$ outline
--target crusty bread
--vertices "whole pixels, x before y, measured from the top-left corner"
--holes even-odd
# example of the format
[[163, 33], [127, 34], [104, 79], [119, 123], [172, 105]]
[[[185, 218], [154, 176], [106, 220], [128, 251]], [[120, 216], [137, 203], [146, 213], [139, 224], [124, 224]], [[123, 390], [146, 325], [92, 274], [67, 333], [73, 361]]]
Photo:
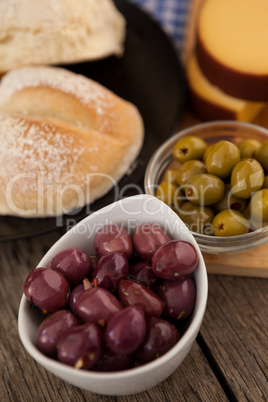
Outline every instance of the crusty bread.
[[102, 58], [109, 55], [122, 53], [126, 29], [126, 23], [124, 17], [117, 9], [112, 0], [3, 0], [0, 3], [0, 73], [15, 68], [27, 65], [61, 64]]
[[88, 78], [58, 67], [24, 67], [9, 72], [2, 78], [0, 88], [0, 214], [17, 215], [25, 217], [55, 216], [83, 206], [105, 195], [127, 171], [142, 147], [144, 132], [143, 122], [140, 113], [134, 105], [122, 99], [104, 87]]

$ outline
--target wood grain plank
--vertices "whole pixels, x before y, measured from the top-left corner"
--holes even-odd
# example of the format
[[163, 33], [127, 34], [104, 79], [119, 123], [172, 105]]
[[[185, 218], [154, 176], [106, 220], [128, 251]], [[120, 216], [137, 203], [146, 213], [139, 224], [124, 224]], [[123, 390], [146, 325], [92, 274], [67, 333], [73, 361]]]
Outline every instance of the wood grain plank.
[[204, 343], [211, 356], [212, 361], [226, 381], [227, 385], [233, 392], [237, 401], [250, 401], [254, 402], [267, 401], [268, 393], [268, 383], [267, 379], [268, 371], [268, 322], [267, 318], [268, 306], [268, 283], [267, 279], [245, 278], [229, 276], [209, 275], [209, 293], [207, 309], [201, 331], [201, 335]]
[[156, 401], [198, 401], [202, 400], [211, 401], [216, 395], [216, 400], [227, 401], [226, 396], [197, 342], [195, 342], [191, 351], [181, 366], [163, 383], [147, 391], [136, 395], [116, 397], [93, 394], [70, 385], [48, 372], [33, 360], [24, 349], [20, 341], [17, 328], [17, 315], [24, 282], [27, 275], [37, 264], [47, 250], [59, 237], [59, 233], [55, 232], [47, 235], [5, 243], [0, 250], [0, 264], [1, 270], [0, 293], [1, 316], [0, 337], [0, 400], [4, 402], [51, 402], [56, 400], [60, 402], [93, 401], [117, 402]]
[[262, 245], [247, 251], [233, 254], [216, 255], [204, 253], [203, 254], [207, 269], [207, 273], [211, 273], [225, 275], [246, 276], [255, 277], [268, 278], [268, 244]]

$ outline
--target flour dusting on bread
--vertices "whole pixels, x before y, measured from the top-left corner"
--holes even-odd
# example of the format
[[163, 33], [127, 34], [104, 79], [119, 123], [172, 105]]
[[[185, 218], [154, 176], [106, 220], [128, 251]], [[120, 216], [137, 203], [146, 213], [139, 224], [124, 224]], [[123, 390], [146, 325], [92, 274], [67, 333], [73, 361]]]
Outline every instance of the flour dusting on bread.
[[105, 194], [122, 178], [138, 155], [142, 146], [144, 133], [143, 120], [137, 108], [94, 81], [61, 68], [43, 67], [25, 67], [8, 72], [0, 84], [0, 214], [17, 215], [24, 217], [42, 217], [59, 215], [93, 202]]
[[100, 84], [82, 75], [75, 74], [68, 70], [62, 68], [40, 67], [24, 67], [11, 71], [4, 76], [1, 82], [0, 105], [6, 103], [7, 99], [11, 97], [16, 92], [26, 88], [43, 86], [53, 88], [73, 95], [86, 105], [90, 105], [94, 100], [94, 107], [96, 107], [96, 113], [103, 114], [103, 106], [108, 107], [113, 105], [113, 99], [114, 95], [109, 91], [104, 89]]
[[25, 65], [61, 64], [100, 59], [114, 54], [119, 55], [123, 53], [126, 30], [126, 22], [124, 17], [117, 9], [112, 0], [2, 0], [0, 4], [0, 73]]

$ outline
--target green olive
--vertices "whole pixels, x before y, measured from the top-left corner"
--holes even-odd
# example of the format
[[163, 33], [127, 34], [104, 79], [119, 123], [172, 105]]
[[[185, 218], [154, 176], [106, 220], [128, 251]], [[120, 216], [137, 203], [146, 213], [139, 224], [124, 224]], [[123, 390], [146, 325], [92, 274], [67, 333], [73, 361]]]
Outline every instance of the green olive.
[[221, 178], [225, 179], [230, 175], [232, 170], [234, 166], [240, 159], [240, 151], [238, 147], [234, 144], [225, 140], [223, 140], [216, 143], [206, 157], [206, 164], [207, 172], [215, 175]]
[[260, 229], [266, 226], [268, 226], [268, 221], [266, 222], [262, 222], [261, 220], [261, 222], [257, 220], [252, 217], [251, 216], [250, 222], [250, 226], [253, 231], [256, 230]]
[[218, 202], [223, 198], [225, 187], [223, 180], [216, 176], [211, 174], [203, 173], [205, 174], [198, 174], [192, 177], [189, 181], [185, 188], [185, 194], [188, 200], [195, 204], [200, 205], [210, 205], [214, 204]]
[[177, 172], [179, 172], [175, 169], [168, 168], [164, 173], [162, 177], [162, 181], [165, 182], [169, 182], [175, 185], [177, 184], [177, 180], [176, 182], [177, 176]]
[[214, 218], [212, 222], [214, 236], [233, 236], [245, 234], [249, 232], [249, 221], [245, 218], [243, 214], [237, 211], [231, 209], [227, 209], [218, 213]]
[[181, 166], [182, 164], [178, 161], [174, 159], [173, 159], [169, 165], [168, 164], [168, 169], [173, 169], [178, 170]]
[[266, 175], [264, 179], [263, 186], [261, 187], [265, 188], [268, 188], [268, 175]]
[[233, 169], [231, 175], [231, 181], [232, 193], [237, 197], [246, 199], [251, 197], [252, 193], [258, 190], [262, 187], [264, 180], [264, 172], [262, 167], [260, 163], [254, 159], [250, 158], [241, 161], [236, 164]]
[[168, 181], [166, 182], [170, 182], [176, 185], [177, 185], [176, 178], [178, 169], [180, 168], [182, 164], [179, 162], [173, 159], [164, 172], [161, 179], [161, 182]]
[[212, 228], [211, 224], [214, 216], [213, 210], [209, 207], [196, 205], [188, 201], [183, 203], [180, 208], [178, 212], [178, 216], [182, 219], [189, 229], [194, 232], [206, 234], [212, 234]]
[[258, 148], [259, 149], [261, 147], [262, 143], [259, 141], [255, 139], [245, 139], [238, 144], [238, 148], [240, 149], [241, 156], [241, 160], [243, 158], [251, 158], [255, 157], [255, 154]]
[[266, 173], [268, 173], [268, 140], [266, 140], [262, 145], [256, 152], [255, 155], [255, 157], [263, 167]]
[[208, 145], [203, 155], [203, 161], [206, 162], [206, 159], [208, 155], [212, 150], [213, 152], [213, 148], [215, 144], [211, 144], [209, 145]]
[[245, 208], [242, 212], [245, 217], [249, 222], [251, 218], [251, 215], [249, 207], [249, 203], [247, 203]]
[[219, 212], [225, 209], [233, 209], [238, 211], [241, 212], [245, 209], [246, 205], [246, 200], [242, 198], [239, 198], [233, 195], [231, 190], [231, 186], [230, 184], [226, 184], [225, 186], [225, 190], [223, 198], [217, 203], [213, 206], [217, 212]]
[[267, 222], [268, 220], [268, 189], [262, 189], [258, 191], [252, 196], [252, 197], [249, 204], [250, 213], [252, 218], [259, 222]]
[[199, 159], [201, 160], [205, 151], [207, 147], [207, 145], [205, 141], [201, 138], [196, 136], [185, 136], [178, 140], [173, 149], [173, 157], [178, 161], [183, 163], [184, 162], [188, 160], [195, 159]]
[[175, 211], [175, 212], [179, 211], [181, 205], [185, 202], [186, 198], [183, 190], [179, 187], [178, 186], [174, 194], [173, 201], [173, 208]]
[[157, 197], [161, 199], [175, 211], [192, 231], [209, 235], [224, 236], [232, 236], [246, 233], [250, 230], [255, 230], [268, 224], [268, 140], [262, 144], [259, 140], [249, 138], [242, 141], [233, 143], [226, 140], [222, 140], [209, 145], [201, 138], [197, 136], [186, 136], [178, 140], [173, 149], [173, 160], [164, 173], [160, 184], [157, 190]]
[[177, 190], [177, 186], [168, 181], [164, 181], [159, 184], [159, 185], [156, 192], [156, 197], [162, 201], [169, 206], [173, 204], [174, 197]]
[[190, 160], [183, 163], [181, 167], [178, 170], [176, 179], [178, 184], [183, 187], [194, 175], [201, 173], [206, 173], [206, 167], [203, 161], [197, 160], [193, 159], [195, 160]]

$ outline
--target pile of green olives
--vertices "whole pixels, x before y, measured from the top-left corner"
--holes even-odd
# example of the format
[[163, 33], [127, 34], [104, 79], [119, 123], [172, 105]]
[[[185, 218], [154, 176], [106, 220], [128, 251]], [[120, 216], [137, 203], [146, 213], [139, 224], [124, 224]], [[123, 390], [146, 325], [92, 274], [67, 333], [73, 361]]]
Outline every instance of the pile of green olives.
[[268, 225], [268, 140], [263, 143], [255, 139], [245, 139], [237, 144], [224, 139], [208, 145], [203, 138], [196, 136], [185, 136], [178, 140], [173, 149], [173, 159], [165, 171], [156, 190], [156, 196], [171, 207], [185, 223], [191, 231], [208, 235], [221, 236], [233, 236], [245, 234]]

